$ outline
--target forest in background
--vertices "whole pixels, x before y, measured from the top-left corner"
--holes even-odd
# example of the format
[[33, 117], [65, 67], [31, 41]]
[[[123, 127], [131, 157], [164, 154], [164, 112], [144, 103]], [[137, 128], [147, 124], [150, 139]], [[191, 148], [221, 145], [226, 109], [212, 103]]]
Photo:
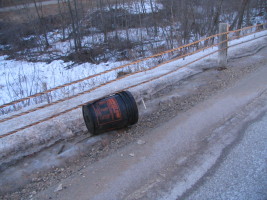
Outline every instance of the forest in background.
[[[23, 0], [23, 9], [19, 9], [8, 13], [1, 13], [0, 28], [0, 48], [3, 55], [8, 55], [13, 59], [21, 59], [31, 61], [45, 61], [50, 62], [56, 59], [61, 59], [66, 61], [100, 63], [111, 59], [120, 60], [131, 60], [153, 54], [185, 44], [216, 33], [218, 32], [218, 26], [220, 22], [224, 22], [229, 23], [231, 29], [235, 29], [260, 23], [266, 20], [267, 4], [265, 0], [94, 0], [56, 0], [56, 4], [47, 6], [43, 5], [42, 1], [34, 0]], [[0, 0], [1, 7], [16, 4], [18, 1], [14, 0], [6, 1]], [[60, 42], [65, 46], [58, 48]], [[68, 49], [63, 51], [62, 48]]]

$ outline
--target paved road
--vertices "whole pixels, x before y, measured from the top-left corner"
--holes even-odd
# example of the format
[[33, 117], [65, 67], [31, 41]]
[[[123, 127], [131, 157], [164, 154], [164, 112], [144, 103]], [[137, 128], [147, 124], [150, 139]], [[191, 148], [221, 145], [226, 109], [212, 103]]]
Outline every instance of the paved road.
[[[34, 199], [75, 199], [106, 200], [161, 199], [171, 200], [179, 198], [200, 199], [247, 199], [247, 195], [260, 199], [265, 198], [264, 188], [266, 183], [265, 173], [266, 167], [266, 131], [266, 116], [249, 128], [247, 128], [251, 122], [256, 120], [267, 111], [267, 64], [263, 63], [266, 67], [253, 73], [241, 80], [237, 84], [186, 112], [161, 125], [141, 138], [142, 143], [129, 145], [110, 156], [83, 169], [78, 173], [64, 180], [57, 186], [53, 186], [34, 196]], [[233, 144], [238, 144], [235, 149]], [[54, 191], [59, 187], [60, 191]], [[255, 128], [259, 131], [254, 133]]]
[[203, 181], [199, 183], [195, 190], [185, 199], [190, 200], [204, 200], [208, 199], [219, 200], [223, 199], [224, 200], [267, 200], [267, 113], [251, 125], [248, 128], [242, 135], [243, 138], [240, 139], [240, 143], [235, 146], [228, 155], [225, 155], [221, 164], [208, 175], [204, 177]]

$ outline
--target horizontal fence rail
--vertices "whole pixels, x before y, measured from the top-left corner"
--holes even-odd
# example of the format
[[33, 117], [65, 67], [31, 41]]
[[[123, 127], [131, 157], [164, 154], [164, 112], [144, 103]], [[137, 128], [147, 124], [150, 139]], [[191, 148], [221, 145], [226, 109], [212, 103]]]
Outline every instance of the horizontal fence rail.
[[113, 71], [137, 64], [150, 59], [153, 58], [161, 56], [165, 54], [174, 52], [181, 49], [197, 44], [203, 41], [205, 41], [227, 33], [222, 33], [214, 35], [208, 37], [189, 44], [181, 46], [177, 48], [162, 52], [136, 61], [114, 68], [107, 70], [103, 72], [92, 75], [78, 80], [65, 84], [52, 88], [43, 92], [37, 93], [33, 95], [8, 103], [1, 105], [0, 108], [5, 108], [5, 107], [13, 105], [39, 96], [50, 93], [50, 92], [58, 90], [68, 86], [74, 85], [74, 84], [82, 82], [86, 80], [88, 80], [101, 75], [106, 74]]
[[[33, 95], [20, 99], [1, 105], [0, 104], [0, 109], [3, 108], [22, 102], [33, 98], [47, 94], [53, 91], [55, 91], [63, 88], [69, 86], [94, 78], [113, 71], [131, 66], [135, 64], [137, 64], [150, 59], [153, 58], [161, 56], [165, 54], [172, 53], [179, 50], [192, 46], [193, 46], [200, 43], [200, 42], [207, 41], [216, 37], [227, 34], [232, 33], [237, 33], [246, 30], [259, 27], [260, 26], [265, 25], [263, 24], [258, 24], [258, 25], [247, 27], [240, 29], [223, 33], [216, 34], [200, 40], [196, 41], [192, 43], [181, 46], [180, 47], [165, 51], [145, 58], [135, 61], [132, 62], [118, 67], [107, 70], [103, 72], [99, 73], [68, 83], [49, 89], [43, 92], [37, 93]], [[237, 38], [239, 37], [241, 36], [237, 36]]]
[[[186, 57], [197, 53], [217, 46], [223, 43], [244, 37], [255, 33], [259, 31], [259, 27], [263, 27], [266, 23], [264, 24], [258, 24], [254, 26], [247, 27], [240, 29], [217, 34], [208, 37], [180, 47], [162, 52], [142, 59], [134, 61], [130, 63], [96, 74], [65, 84], [52, 88], [43, 92], [39, 93], [5, 104], [1, 105], [0, 108], [3, 108], [14, 105], [21, 102], [58, 90], [62, 88], [88, 80], [93, 78], [116, 70], [125, 68], [145, 61], [154, 58], [167, 54], [172, 53], [176, 51], [196, 45], [206, 41], [208, 42], [219, 36], [227, 34], [231, 36], [226, 40], [209, 46], [205, 46], [194, 51], [173, 58], [159, 64], [146, 69], [142, 69], [118, 78], [114, 79], [90, 89], [62, 99], [31, 109], [21, 113], [12, 115], [8, 117], [1, 119], [0, 122], [4, 122], [19, 117], [23, 116], [28, 114], [48, 107], [80, 96], [91, 92], [106, 85], [110, 84], [114, 82], [128, 77], [133, 75], [155, 69], [166, 64]], [[14, 130], [4, 134], [0, 136], [0, 138], [3, 138], [21, 131], [44, 122], [62, 115], [82, 107], [82, 106], [92, 102], [95, 100], [77, 105], [71, 108], [50, 116], [38, 121]], [[140, 85], [147, 83], [171, 74], [196, 62], [202, 59], [225, 49], [220, 49], [212, 52], [190, 62], [166, 73], [152, 78], [131, 86], [127, 87], [122, 90], [118, 90], [118, 92], [139, 86]], [[267, 36], [267, 35], [265, 35], [246, 41], [244, 41], [227, 47], [229, 48], [253, 40], [263, 37]], [[249, 29], [252, 32], [248, 32]], [[107, 95], [114, 94], [112, 93]]]

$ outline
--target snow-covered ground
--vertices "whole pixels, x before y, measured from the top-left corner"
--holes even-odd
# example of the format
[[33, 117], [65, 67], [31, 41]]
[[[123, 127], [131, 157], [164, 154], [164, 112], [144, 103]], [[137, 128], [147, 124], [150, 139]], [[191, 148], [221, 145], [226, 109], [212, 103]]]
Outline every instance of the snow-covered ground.
[[[40, 62], [31, 62], [11, 60], [7, 60], [7, 56], [0, 56], [0, 105], [38, 93], [57, 86], [77, 80], [114, 68], [121, 66], [127, 63], [126, 61], [122, 61], [118, 62], [114, 61], [98, 64], [87, 63], [79, 64], [75, 64], [72, 62], [64, 62], [61, 60], [56, 60], [50, 63]], [[50, 102], [76, 94], [117, 78], [119, 72], [124, 71], [129, 72], [133, 72], [149, 68], [171, 57], [167, 54], [162, 56], [147, 60], [138, 64], [112, 71], [103, 75], [72, 85], [50, 93], [47, 95], [33, 99], [31, 102], [27, 101], [22, 103], [15, 108], [1, 109], [2, 114], [6, 113], [12, 110], [27, 106], [44, 102]], [[62, 43], [55, 43], [55, 45], [61, 45], [61, 49], [65, 49], [64, 42]], [[206, 50], [205, 53], [206, 53], [212, 50]], [[177, 55], [180, 52], [176, 52]]]
[[[71, 62], [64, 62], [58, 59], [50, 63], [42, 62], [31, 62], [12, 60], [7, 59], [7, 56], [0, 56], [0, 105], [47, 90], [54, 87], [77, 80], [114, 68], [118, 67], [127, 63], [126, 61], [118, 61], [117, 52], [106, 51], [108, 61], [103, 63], [97, 64], [87, 63], [79, 64]], [[132, 49], [128, 49], [126, 53], [129, 57], [129, 62], [138, 58], [151, 55], [169, 47], [170, 48], [180, 46], [179, 42], [174, 40], [172, 44], [168, 44], [168, 34], [170, 34], [170, 25], [163, 27], [159, 27], [158, 35], [152, 37], [149, 32], [153, 33], [153, 28], [134, 28], [126, 30], [120, 30], [109, 32], [107, 35], [108, 38], [114, 38], [117, 34], [122, 41], [128, 39], [135, 44], [141, 41], [148, 41], [141, 47], [137, 45]], [[37, 98], [32, 101], [23, 102], [15, 107], [4, 109], [0, 109], [0, 115], [29, 105], [54, 101], [66, 97], [70, 96], [117, 78], [118, 73], [121, 71], [132, 72], [151, 67], [166, 60], [170, 59], [173, 55], [164, 55], [164, 56], [151, 59], [136, 65], [117, 70], [71, 86], [63, 88], [55, 92], [49, 93], [48, 95]], [[55, 30], [48, 33], [48, 40], [51, 45], [45, 54], [39, 56], [40, 60], [51, 60], [55, 57], [66, 56], [73, 52], [73, 40], [62, 41], [62, 34], [61, 30]], [[121, 8], [133, 14], [146, 13], [157, 12], [164, 7], [157, 1], [143, 0], [145, 1], [132, 2], [104, 8], [107, 10]], [[97, 32], [88, 36], [83, 37], [82, 43], [85, 48], [90, 48], [96, 45], [103, 44], [104, 40], [104, 34]], [[28, 50], [32, 53], [40, 51], [39, 47]], [[172, 28], [179, 30], [180, 26], [178, 22]], [[34, 36], [29, 36], [23, 40], [31, 40]], [[262, 22], [262, 18], [257, 18], [254, 20]], [[192, 37], [189, 42], [199, 39]], [[175, 55], [179, 55], [181, 52], [175, 52]], [[68, 29], [65, 36], [68, 37]]]
[[[5, 60], [3, 56], [1, 62], [8, 70], [1, 69], [1, 75], [5, 78], [1, 78], [2, 90], [2, 98], [5, 96], [3, 91], [8, 90], [18, 91], [17, 93], [24, 87], [31, 88], [34, 95], [34, 88], [38, 86], [34, 85], [34, 81], [44, 87], [50, 88], [55, 86], [75, 80], [116, 67], [121, 66], [122, 62], [112, 63], [113, 64], [108, 63], [100, 65], [97, 65], [86, 63], [67, 70], [63, 68], [69, 64], [62, 61], [55, 61], [49, 64], [43, 63], [32, 63], [17, 61]], [[76, 98], [65, 102], [61, 102], [62, 106], [51, 106], [57, 108], [54, 112], [59, 112], [77, 105], [100, 97], [106, 94], [110, 94], [123, 89], [132, 85], [135, 85], [149, 79], [168, 73], [172, 71], [177, 71], [174, 73], [192, 73], [200, 70], [189, 65], [188, 67], [179, 70], [179, 68], [192, 62], [218, 49], [214, 47], [189, 56], [184, 59], [179, 59], [168, 64], [160, 65], [154, 69], [132, 75], [126, 78], [114, 82], [103, 87], [98, 88], [95, 92], [99, 93], [99, 95], [86, 94], [84, 98]], [[117, 71], [113, 71], [89, 80], [86, 83], [78, 84], [79, 87], [83, 88], [83, 91], [105, 82], [116, 79]], [[126, 71], [132, 70], [133, 71], [138, 71], [141, 69], [148, 69], [147, 66], [151, 67], [153, 63], [159, 64], [158, 59], [153, 58], [152, 61], [147, 60], [138, 64], [132, 66], [140, 69], [131, 69], [131, 66], [126, 67]], [[267, 31], [262, 31], [257, 33], [229, 42], [230, 46], [250, 40], [256, 37], [266, 36]], [[60, 89], [60, 93], [70, 97], [77, 86], [75, 84], [70, 91], [70, 88], [64, 89]], [[9, 126], [8, 123], [2, 123], [3, 127], [1, 131], [13, 129], [13, 126]], [[205, 58], [203, 62], [206, 60], [217, 58], [217, 52]], [[31, 105], [21, 110], [23, 111], [40, 105]], [[25, 124], [38, 120], [37, 117], [36, 119], [26, 120]], [[11, 113], [0, 116], [1, 119], [13, 114]], [[49, 109], [47, 114], [51, 115], [52, 114]], [[232, 48], [237, 48], [242, 47], [242, 45], [241, 45]], [[5, 85], [9, 81], [10, 81], [9, 85]], [[11, 84], [15, 88], [10, 88]], [[24, 80], [30, 80], [30, 83]], [[233, 51], [231, 47], [229, 51]]]
[[[73, 63], [68, 62], [66, 63], [61, 60], [56, 60], [49, 64], [42, 62], [32, 63], [32, 62], [9, 60], [5, 60], [3, 55], [0, 59], [1, 64], [0, 73], [0, 88], [1, 86], [0, 95], [0, 104], [2, 104], [18, 99], [38, 93], [50, 88], [67, 83], [101, 72], [120, 65], [124, 64], [123, 62], [105, 63], [98, 65], [88, 63], [80, 64], [79, 66], [68, 69], [65, 68]], [[112, 78], [116, 77], [115, 72], [109, 75], [113, 77]], [[72, 92], [70, 91], [63, 91], [62, 89], [62, 93], [67, 92]], [[82, 89], [83, 85], [78, 85]]]

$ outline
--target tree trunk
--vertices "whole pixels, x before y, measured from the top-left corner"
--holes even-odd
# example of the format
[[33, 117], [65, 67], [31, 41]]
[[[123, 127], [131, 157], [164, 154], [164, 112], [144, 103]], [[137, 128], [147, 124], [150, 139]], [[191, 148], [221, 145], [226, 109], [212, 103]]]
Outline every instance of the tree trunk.
[[249, 2], [249, 0], [241, 0], [241, 5], [238, 11], [238, 13], [230, 27], [230, 30], [233, 30], [236, 25], [236, 23], [238, 23], [237, 28], [238, 29], [240, 29], [243, 21], [243, 17], [245, 9]]
[[216, 10], [212, 21], [211, 28], [210, 27], [209, 35], [212, 35], [216, 33], [218, 29], [219, 19], [220, 21], [220, 16], [221, 12], [222, 4], [224, 0], [218, 0]]
[[242, 25], [243, 21], [243, 20], [245, 9], [247, 6], [249, 2], [249, 0], [243, 0], [242, 3], [241, 10], [238, 22], [237, 29], [240, 29]]
[[[47, 35], [47, 26], [45, 22], [44, 21], [43, 17], [40, 13], [37, 5], [36, 0], [33, 0], [36, 12], [38, 17], [39, 23], [40, 31], [43, 35], [45, 39], [45, 46], [46, 48], [49, 47], [49, 43]], [[42, 11], [42, 8], [41, 9]]]
[[75, 6], [74, 4], [75, 8], [75, 13], [73, 13], [72, 7], [70, 1], [71, 0], [68, 0], [68, 4], [69, 12], [71, 19], [71, 23], [73, 36], [75, 51], [78, 52], [81, 48], [81, 37], [78, 29], [79, 29], [78, 19], [77, 14], [77, 6], [75, 2], [77, 1], [75, 0], [74, 0]]

